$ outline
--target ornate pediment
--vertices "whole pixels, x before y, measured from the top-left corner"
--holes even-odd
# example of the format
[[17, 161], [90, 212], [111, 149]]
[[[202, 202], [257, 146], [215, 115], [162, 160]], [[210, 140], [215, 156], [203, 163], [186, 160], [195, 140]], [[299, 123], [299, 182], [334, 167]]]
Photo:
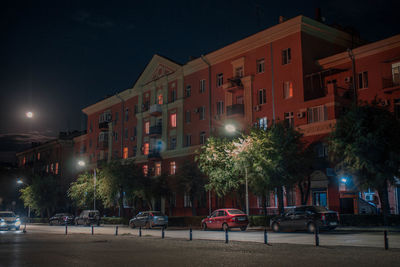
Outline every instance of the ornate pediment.
[[158, 65], [155, 70], [152, 74], [151, 76], [151, 80], [156, 80], [166, 75], [170, 74], [174, 72], [174, 70], [163, 64], [158, 64]]

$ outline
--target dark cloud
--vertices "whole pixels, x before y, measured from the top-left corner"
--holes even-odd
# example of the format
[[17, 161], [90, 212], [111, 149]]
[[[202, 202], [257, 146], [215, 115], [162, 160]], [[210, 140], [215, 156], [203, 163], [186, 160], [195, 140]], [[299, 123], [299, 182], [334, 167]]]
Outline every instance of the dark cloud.
[[43, 133], [36, 132], [33, 132], [29, 133], [19, 133], [1, 134], [0, 137], [0, 151], [3, 153], [16, 152], [27, 148], [31, 146], [32, 143], [42, 143], [54, 139], [54, 137], [42, 134]]

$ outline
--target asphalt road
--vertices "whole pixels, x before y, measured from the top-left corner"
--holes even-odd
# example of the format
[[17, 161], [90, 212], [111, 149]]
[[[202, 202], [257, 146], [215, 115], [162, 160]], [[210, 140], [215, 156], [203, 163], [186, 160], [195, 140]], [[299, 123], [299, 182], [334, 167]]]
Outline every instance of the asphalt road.
[[[329, 232], [321, 232], [319, 236], [319, 241], [321, 246], [349, 246], [372, 247], [380, 248], [384, 247], [384, 241], [383, 232], [360, 232], [338, 231], [331, 231]], [[268, 243], [273, 244], [281, 243], [292, 244], [315, 245], [315, 235], [303, 232], [287, 232], [281, 233], [267, 232]], [[230, 241], [239, 241], [264, 243], [264, 235], [263, 231], [248, 230], [244, 232], [237, 230], [230, 230], [228, 237]], [[65, 234], [65, 226], [34, 225], [27, 225], [27, 231], [32, 233], [57, 234]], [[222, 231], [207, 231], [193, 230], [192, 235], [193, 239], [198, 240], [217, 240], [223, 242], [225, 241], [225, 233]], [[164, 231], [165, 238], [189, 239], [189, 230], [185, 229], [171, 229], [169, 228]], [[108, 226], [93, 227], [94, 235], [115, 235], [116, 226], [106, 225]], [[78, 234], [91, 235], [91, 227], [85, 226], [68, 226], [68, 234]], [[388, 236], [390, 248], [400, 248], [400, 232], [389, 232]], [[122, 235], [139, 236], [139, 229], [134, 229], [124, 226], [118, 226], [118, 235]], [[142, 236], [151, 236], [161, 238], [162, 233], [160, 228], [156, 229], [142, 229]]]
[[[42, 226], [29, 227], [25, 234], [20, 231], [0, 232], [0, 266], [14, 267], [29, 266], [119, 266], [303, 266], [397, 266], [400, 261], [400, 249], [393, 249], [385, 250], [381, 248], [334, 246], [324, 246], [300, 245], [275, 243], [268, 245], [258, 242], [231, 242], [227, 244], [219, 241], [197, 240], [190, 241], [183, 239], [170, 237], [162, 239], [158, 236], [150, 236], [150, 234], [160, 234], [156, 230], [144, 232], [142, 237], [127, 233], [117, 236], [111, 233], [113, 227], [99, 227], [96, 232], [105, 231], [94, 235], [87, 234], [89, 228], [81, 227], [71, 227], [71, 234], [63, 235], [61, 226], [49, 228]], [[208, 232], [212, 235], [219, 236], [222, 232]], [[171, 234], [182, 231], [171, 231]]]

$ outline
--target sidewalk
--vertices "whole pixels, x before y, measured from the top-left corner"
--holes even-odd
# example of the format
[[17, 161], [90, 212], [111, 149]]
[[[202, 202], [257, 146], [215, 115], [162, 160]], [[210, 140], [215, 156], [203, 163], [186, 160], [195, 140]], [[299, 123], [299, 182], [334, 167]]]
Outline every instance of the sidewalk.
[[[387, 230], [390, 232], [400, 232], [400, 226], [387, 226], [389, 227], [381, 226], [339, 226], [333, 231], [344, 231], [363, 232], [384, 232], [382, 231]], [[246, 228], [249, 230], [256, 231], [263, 231], [265, 228], [261, 226], [254, 226]], [[268, 231], [271, 231], [270, 227], [266, 227]]]

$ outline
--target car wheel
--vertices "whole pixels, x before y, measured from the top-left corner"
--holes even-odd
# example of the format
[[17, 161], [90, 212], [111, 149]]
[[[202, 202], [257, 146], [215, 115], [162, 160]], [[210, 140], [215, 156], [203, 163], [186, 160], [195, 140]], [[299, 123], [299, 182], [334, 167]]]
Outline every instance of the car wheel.
[[207, 229], [207, 224], [205, 223], [203, 223], [201, 228], [202, 228], [203, 231], [206, 231]]
[[135, 227], [136, 227], [134, 223], [132, 222], [131, 221], [130, 226], [133, 230]]
[[223, 223], [222, 228], [223, 231], [225, 231], [229, 230], [229, 226], [225, 223]]
[[85, 224], [86, 226], [90, 226], [90, 222], [87, 220], [86, 219]]
[[307, 231], [310, 233], [314, 233], [315, 232], [315, 228], [316, 228], [314, 223], [309, 223], [307, 226]]
[[51, 220], [49, 223], [50, 226], [53, 226], [53, 222]]
[[278, 223], [276, 223], [276, 222], [272, 224], [272, 230], [275, 232], [279, 232], [280, 231], [280, 227]]
[[248, 226], [243, 226], [241, 227], [240, 228], [241, 231], [246, 231], [247, 227]]

